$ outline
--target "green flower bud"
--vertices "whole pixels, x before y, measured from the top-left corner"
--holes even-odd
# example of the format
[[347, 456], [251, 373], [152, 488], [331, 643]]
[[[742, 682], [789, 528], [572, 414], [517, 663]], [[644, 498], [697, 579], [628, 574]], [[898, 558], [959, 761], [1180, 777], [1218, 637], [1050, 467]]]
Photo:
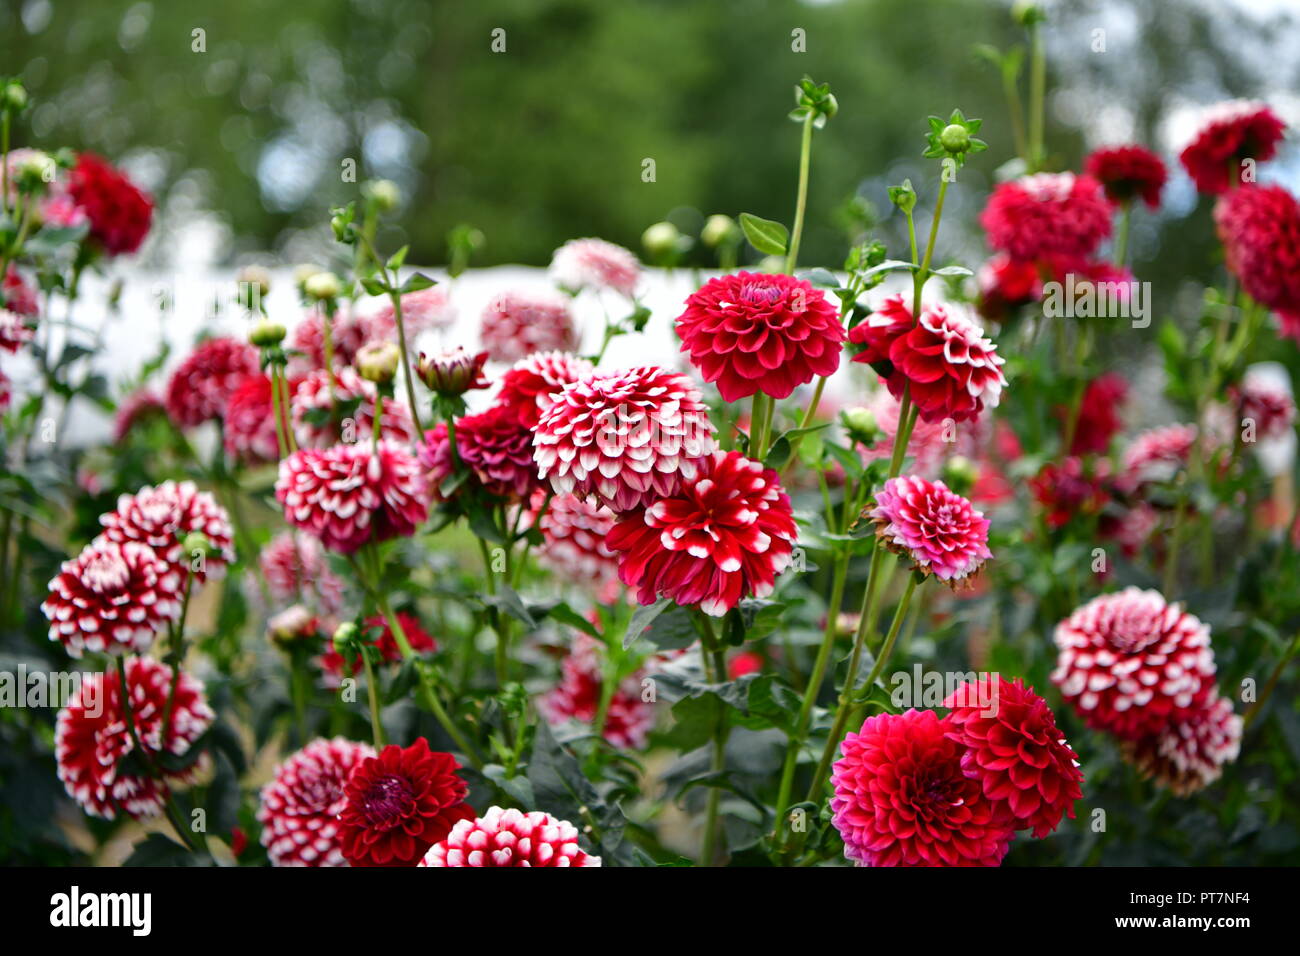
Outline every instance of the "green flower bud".
[[945, 126], [939, 137], [940, 143], [949, 153], [963, 153], [970, 149], [971, 143], [971, 137], [966, 127], [958, 122]]
[[196, 531], [188, 533], [183, 542], [183, 550], [192, 557], [204, 557], [211, 552], [211, 542], [205, 534]]
[[840, 415], [841, 422], [852, 440], [866, 446], [874, 445], [881, 438], [883, 433], [879, 427], [874, 412], [868, 408], [859, 406], [843, 410]]
[[1031, 0], [1017, 0], [1012, 6], [1011, 13], [1013, 21], [1022, 26], [1028, 27], [1046, 20], [1046, 16], [1040, 4]]
[[267, 319], [263, 319], [255, 324], [249, 334], [249, 340], [251, 344], [260, 348], [267, 348], [279, 345], [287, 335], [285, 326]]
[[652, 258], [660, 258], [672, 255], [677, 248], [681, 236], [676, 226], [668, 222], [660, 222], [654, 224], [646, 229], [641, 237], [643, 245]]
[[34, 151], [24, 157], [14, 170], [14, 180], [19, 190], [24, 193], [43, 193], [57, 177], [58, 165], [54, 158], [41, 151]]
[[715, 248], [728, 242], [732, 242], [739, 237], [739, 228], [736, 223], [731, 217], [720, 214], [716, 214], [709, 217], [701, 233], [701, 239], [705, 245], [711, 248]]
[[346, 655], [354, 649], [359, 637], [359, 631], [354, 622], [344, 622], [337, 627], [332, 640], [335, 651], [341, 654]]
[[17, 80], [9, 80], [0, 89], [0, 109], [14, 113], [22, 111], [28, 105], [29, 99], [25, 87]]
[[396, 184], [389, 179], [367, 181], [362, 187], [362, 194], [381, 212], [389, 212], [397, 208], [401, 200], [401, 193]]
[[394, 380], [400, 361], [400, 351], [397, 345], [391, 342], [375, 342], [363, 346], [357, 353], [355, 359], [355, 367], [363, 379], [382, 384], [390, 383]]
[[945, 462], [942, 471], [942, 479], [956, 494], [968, 495], [978, 476], [978, 469], [974, 462], [964, 456], [954, 455]]
[[303, 290], [308, 297], [321, 301], [336, 300], [342, 292], [342, 286], [338, 277], [331, 272], [317, 271], [316, 273], [306, 278], [303, 283]]

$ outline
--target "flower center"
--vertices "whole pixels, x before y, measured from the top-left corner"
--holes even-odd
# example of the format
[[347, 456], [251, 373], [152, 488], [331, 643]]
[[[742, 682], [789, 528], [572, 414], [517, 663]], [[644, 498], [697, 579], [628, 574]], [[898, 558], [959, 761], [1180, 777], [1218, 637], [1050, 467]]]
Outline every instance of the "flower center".
[[374, 825], [392, 822], [409, 815], [414, 804], [413, 793], [409, 781], [402, 777], [394, 775], [387, 775], [376, 780], [366, 792], [364, 800], [364, 809], [368, 822]]
[[129, 580], [130, 574], [128, 566], [119, 555], [100, 554], [93, 558], [85, 567], [82, 577], [85, 584], [93, 591], [100, 594], [118, 591], [125, 587]]
[[766, 282], [748, 282], [741, 288], [741, 300], [747, 304], [756, 305], [772, 305], [783, 295], [781, 287]]

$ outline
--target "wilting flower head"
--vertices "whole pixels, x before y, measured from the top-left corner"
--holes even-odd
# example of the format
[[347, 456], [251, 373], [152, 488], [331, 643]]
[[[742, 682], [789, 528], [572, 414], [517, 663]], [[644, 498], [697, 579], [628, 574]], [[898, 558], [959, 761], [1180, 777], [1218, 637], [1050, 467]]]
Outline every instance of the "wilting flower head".
[[[364, 620], [363, 627], [367, 642], [377, 649], [382, 660], [390, 664], [403, 660], [403, 654], [392, 630], [383, 615], [374, 615]], [[437, 642], [423, 627], [419, 619], [407, 611], [397, 611], [396, 616], [411, 649], [417, 653], [431, 653], [437, 649]], [[337, 677], [355, 675], [363, 670], [360, 654], [356, 655], [351, 661], [345, 660], [331, 642], [320, 660], [321, 667], [330, 678], [327, 682], [333, 686]]]
[[536, 424], [542, 412], [565, 386], [576, 382], [590, 375], [594, 369], [593, 363], [570, 353], [554, 351], [535, 353], [521, 360], [503, 374], [497, 398], [497, 404], [509, 406], [521, 421], [530, 426]]
[[96, 155], [82, 152], [69, 176], [68, 192], [75, 204], [86, 216], [90, 225], [90, 236], [110, 256], [136, 252], [148, 233], [152, 219], [153, 201], [120, 172]]
[[432, 846], [418, 865], [430, 867], [599, 867], [601, 858], [585, 853], [578, 844], [578, 831], [572, 824], [540, 811], [524, 813], [516, 809], [503, 809], [493, 805], [482, 818], [459, 821], [445, 839]]
[[780, 400], [789, 396], [797, 386], [808, 383], [816, 376], [829, 376], [838, 368], [845, 332], [835, 308], [809, 282], [786, 275], [755, 274], [742, 271], [710, 280], [687, 299], [685, 311], [676, 319], [676, 329], [683, 342], [681, 350], [687, 353], [706, 381], [716, 384], [723, 399], [731, 403], [760, 392]]
[[[100, 517], [106, 539], [120, 543], [137, 542], [149, 545], [182, 579], [188, 570], [199, 581], [223, 577], [227, 565], [234, 561], [233, 527], [226, 511], [209, 492], [200, 491], [192, 481], [167, 481], [155, 487], [146, 486], [135, 494], [119, 496], [115, 510]], [[208, 542], [201, 566], [197, 566], [184, 546], [187, 536], [196, 532], [205, 536]]]
[[[603, 643], [588, 635], [579, 633], [575, 638], [570, 652], [563, 661], [561, 682], [537, 700], [538, 712], [554, 726], [570, 719], [585, 724], [593, 724], [600, 709], [605, 672]], [[617, 748], [638, 750], [644, 747], [655, 722], [655, 705], [641, 700], [641, 672], [636, 672], [623, 679], [608, 701], [602, 737]]]
[[275, 489], [277, 500], [283, 505], [287, 522], [316, 536], [327, 549], [348, 554], [368, 543], [411, 535], [428, 519], [428, 493], [423, 472], [414, 456], [402, 446], [382, 440], [376, 453], [369, 442], [339, 444], [325, 450], [302, 449], [281, 461]]
[[[435, 286], [429, 288], [404, 294], [401, 298], [403, 325], [407, 339], [411, 341], [425, 331], [449, 328], [455, 321], [457, 312], [443, 287]], [[372, 337], [395, 341], [397, 337], [395, 313], [390, 299], [385, 297], [374, 313], [369, 316], [369, 327]]]
[[1085, 173], [1101, 183], [1109, 200], [1118, 205], [1139, 198], [1153, 209], [1159, 206], [1161, 191], [1167, 179], [1167, 171], [1164, 163], [1155, 153], [1139, 145], [1124, 145], [1097, 149], [1088, 156], [1085, 162]]
[[1111, 210], [1100, 184], [1090, 176], [1076, 176], [1071, 173], [1040, 173], [1001, 184], [995, 188], [980, 218], [990, 246], [1008, 253], [1015, 259], [1031, 261], [1060, 256], [1079, 260], [1091, 258], [1097, 247], [1111, 232]]
[[481, 413], [464, 417], [456, 421], [456, 450], [462, 462], [471, 470], [488, 493], [496, 496], [526, 499], [541, 483], [532, 451], [533, 433], [508, 406], [496, 405]]
[[1120, 592], [1102, 595], [1082, 606], [1056, 627], [1057, 665], [1050, 678], [1090, 727], [1111, 732], [1123, 739], [1136, 739], [1192, 717], [1214, 691], [1215, 664], [1208, 627], [1177, 604], [1168, 604], [1159, 592], [1130, 587]]
[[[612, 600], [618, 587], [618, 556], [605, 545], [606, 536], [618, 517], [608, 508], [570, 494], [554, 495], [541, 518], [540, 524], [543, 540], [537, 550], [539, 562], [562, 576], [564, 580], [591, 585], [602, 602]], [[541, 507], [545, 495], [539, 491], [534, 494], [532, 504], [534, 510]]]
[[832, 772], [833, 795], [830, 804], [834, 825], [845, 842], [845, 856], [860, 866], [997, 866], [1002, 862], [1013, 836], [1013, 824], [1005, 804], [985, 796], [980, 781], [965, 776], [962, 765], [963, 747], [946, 735], [954, 726], [938, 719], [932, 711], [909, 710], [900, 715], [883, 714], [867, 719], [858, 733], [848, 732]]
[[281, 532], [259, 554], [259, 565], [273, 597], [280, 601], [316, 599], [322, 611], [332, 614], [341, 610], [343, 583], [329, 568], [319, 541], [310, 535]]
[[674, 494], [682, 482], [695, 478], [702, 460], [715, 450], [714, 430], [699, 390], [688, 377], [653, 365], [611, 372], [597, 372], [561, 390], [539, 418], [534, 435], [534, 454], [542, 480], [549, 478], [556, 492], [594, 496], [617, 512], [652, 504], [656, 499]]
[[1248, 158], [1261, 163], [1272, 158], [1285, 132], [1285, 125], [1267, 104], [1256, 101], [1234, 100], [1217, 104], [1206, 110], [1197, 133], [1180, 154], [1180, 160], [1200, 193], [1218, 195], [1229, 190], [1235, 180], [1240, 180], [1240, 163]]
[[853, 361], [871, 364], [896, 398], [901, 398], [906, 388], [922, 419], [937, 422], [949, 417], [956, 422], [976, 418], [986, 406], [997, 406], [1006, 380], [1001, 370], [1004, 361], [978, 324], [961, 306], [938, 304], [924, 307], [919, 321], [915, 321], [900, 296], [895, 296], [850, 332], [850, 341], [865, 346]]
[[1293, 195], [1281, 186], [1245, 184], [1226, 193], [1215, 205], [1214, 214], [1218, 234], [1224, 246], [1227, 266], [1251, 297], [1268, 308], [1285, 313], [1300, 311], [1300, 206]]
[[1066, 742], [1047, 703], [1019, 679], [1011, 682], [1001, 677], [982, 676], [977, 682], [963, 684], [943, 704], [950, 709], [947, 736], [962, 745], [961, 765], [966, 776], [978, 780], [987, 799], [1007, 803], [1017, 829], [1031, 829], [1038, 839], [1052, 833], [1066, 815], [1074, 819], [1074, 803], [1081, 798], [1082, 773], [1078, 768], [1078, 755]]
[[534, 291], [512, 290], [498, 294], [488, 304], [481, 317], [480, 338], [494, 360], [515, 362], [535, 352], [552, 350], [571, 351], [576, 347], [578, 339], [568, 297], [549, 290]]
[[91, 816], [114, 820], [120, 812], [140, 820], [162, 813], [171, 787], [190, 781], [193, 768], [165, 770], [159, 779], [146, 770], [163, 757], [184, 757], [216, 717], [206, 701], [202, 682], [182, 671], [172, 697], [173, 669], [148, 658], [131, 658], [125, 663], [132, 717], [143, 753], [137, 751], [127, 725], [118, 671], [86, 675], [70, 701], [58, 713], [55, 731], [55, 747], [59, 777], [71, 797]]
[[987, 544], [989, 523], [965, 498], [952, 492], [942, 481], [931, 482], [919, 477], [901, 476], [887, 481], [875, 495], [875, 505], [868, 514], [877, 526], [877, 535], [887, 547], [909, 558], [920, 573], [933, 575], [951, 586], [969, 578], [992, 556]]
[[427, 740], [421, 736], [410, 747], [387, 746], [376, 756], [365, 757], [354, 769], [345, 786], [345, 804], [339, 813], [340, 843], [344, 858], [353, 866], [414, 866], [434, 844], [447, 836], [455, 822], [474, 818], [474, 812], [463, 802], [469, 789], [456, 772], [460, 766], [450, 754], [430, 751]]
[[1205, 788], [1220, 777], [1224, 766], [1235, 761], [1239, 755], [1243, 728], [1243, 719], [1234, 713], [1231, 700], [1215, 695], [1189, 716], [1147, 736], [1123, 744], [1124, 758], [1138, 768], [1142, 775], [1169, 789], [1177, 796], [1187, 796]]
[[339, 815], [345, 804], [344, 789], [351, 771], [365, 759], [375, 756], [370, 746], [340, 738], [317, 739], [292, 755], [276, 768], [274, 779], [261, 789], [257, 818], [262, 827], [261, 842], [267, 849], [272, 866], [346, 866], [341, 848]]
[[1171, 481], [1187, 464], [1197, 433], [1196, 425], [1176, 424], [1150, 429], [1137, 435], [1129, 444], [1122, 457], [1119, 485], [1125, 491], [1137, 491], [1148, 485]]
[[1112, 439], [1120, 430], [1122, 423], [1118, 413], [1128, 394], [1128, 383], [1119, 373], [1107, 372], [1090, 381], [1083, 394], [1069, 454], [1080, 455], [1107, 452]]
[[[324, 448], [346, 438], [350, 442], [369, 442], [372, 435], [377, 392], [375, 383], [364, 380], [354, 369], [343, 367], [335, 370], [332, 392], [328, 371], [319, 369], [305, 376], [293, 390], [290, 402], [291, 423], [295, 437], [300, 447]], [[409, 443], [414, 433], [409, 408], [404, 402], [384, 402], [381, 426], [381, 437], [400, 443]]]
[[574, 291], [589, 288], [597, 290], [611, 289], [629, 298], [633, 297], [640, 278], [641, 266], [634, 254], [621, 246], [596, 238], [570, 240], [555, 251], [550, 268], [552, 279], [563, 288]]
[[428, 356], [421, 351], [416, 364], [416, 374], [431, 391], [444, 396], [459, 396], [470, 390], [487, 388], [489, 384], [482, 374], [483, 367], [488, 358], [488, 352], [468, 353], [461, 345], [456, 348]]
[[118, 404], [114, 422], [114, 442], [119, 443], [133, 430], [138, 423], [152, 416], [166, 416], [166, 408], [161, 398], [150, 388], [140, 388]]
[[35, 334], [35, 330], [27, 326], [22, 316], [6, 309], [0, 309], [0, 350], [15, 353], [24, 345], [31, 341]]
[[684, 479], [678, 492], [622, 516], [606, 537], [606, 546], [619, 554], [619, 576], [627, 586], [638, 589], [638, 602], [648, 606], [664, 595], [683, 606], [698, 605], [708, 615], [721, 616], [747, 596], [766, 597], [773, 592], [775, 577], [787, 568], [797, 535], [791, 504], [774, 471], [735, 452], [716, 451], [693, 476]]
[[180, 617], [183, 579], [178, 570], [147, 545], [132, 541], [120, 544], [100, 535], [75, 558], [65, 562], [49, 585], [49, 594], [40, 608], [50, 622], [49, 639], [61, 642], [70, 656], [78, 658], [86, 651], [109, 653], [146, 651], [156, 634]]
[[982, 316], [993, 321], [1002, 321], [1011, 310], [1039, 301], [1042, 295], [1042, 279], [1037, 265], [1032, 262], [1014, 259], [1003, 252], [988, 260], [981, 268], [977, 277], [980, 295], [978, 309]]
[[168, 413], [174, 423], [181, 428], [195, 427], [211, 419], [224, 417], [230, 397], [248, 376], [259, 373], [258, 351], [250, 345], [231, 338], [214, 338], [199, 344], [172, 374], [167, 384], [165, 400]]
[[266, 374], [260, 372], [245, 377], [240, 385], [230, 394], [223, 426], [226, 453], [233, 459], [250, 464], [278, 461], [279, 451], [275, 416], [276, 405], [273, 399], [272, 382]]

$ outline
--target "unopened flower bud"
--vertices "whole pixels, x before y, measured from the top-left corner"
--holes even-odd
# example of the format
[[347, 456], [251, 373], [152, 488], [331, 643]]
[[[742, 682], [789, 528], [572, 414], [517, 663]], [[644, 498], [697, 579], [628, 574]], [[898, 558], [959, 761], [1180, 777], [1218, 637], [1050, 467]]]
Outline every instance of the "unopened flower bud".
[[970, 459], [960, 455], [954, 455], [945, 462], [942, 471], [942, 478], [951, 490], [958, 494], [968, 495], [978, 476], [978, 468]]
[[473, 354], [459, 347], [430, 356], [420, 353], [416, 365], [416, 374], [430, 390], [442, 396], [451, 397], [459, 396], [470, 390], [487, 387], [487, 383], [482, 377], [482, 369], [488, 358], [486, 351]]
[[32, 151], [24, 156], [14, 169], [14, 179], [19, 190], [25, 193], [42, 192], [56, 179], [58, 166], [53, 157], [43, 151]]
[[18, 112], [24, 109], [28, 103], [28, 95], [24, 86], [18, 80], [10, 80], [0, 87], [0, 110]]
[[355, 358], [355, 367], [362, 378], [376, 383], [385, 384], [392, 382], [400, 362], [400, 351], [397, 345], [391, 342], [372, 342], [359, 349]]
[[738, 236], [738, 226], [731, 217], [721, 214], [716, 214], [709, 217], [701, 233], [701, 240], [707, 247], [714, 248], [734, 239]]
[[236, 280], [241, 288], [245, 287], [256, 288], [260, 296], [264, 297], [269, 294], [271, 286], [271, 274], [266, 268], [256, 265], [243, 267], [237, 275]]
[[1011, 15], [1014, 22], [1027, 27], [1043, 21], [1046, 17], [1040, 4], [1031, 0], [1016, 0], [1011, 9]]
[[267, 623], [267, 634], [274, 643], [281, 645], [291, 644], [305, 637], [313, 636], [316, 631], [316, 620], [309, 610], [298, 603], [271, 617]]
[[308, 297], [321, 301], [334, 300], [338, 298], [342, 291], [341, 283], [337, 276], [330, 272], [319, 271], [303, 280], [303, 289]]
[[940, 133], [939, 140], [944, 149], [951, 153], [963, 153], [970, 149], [971, 139], [969, 132], [965, 126], [957, 122], [946, 126]]
[[355, 623], [349, 621], [339, 625], [334, 634], [332, 640], [333, 646], [336, 652], [345, 655], [349, 654], [354, 649], [359, 637], [359, 632]]
[[369, 181], [363, 185], [362, 190], [363, 195], [374, 203], [375, 208], [382, 212], [389, 212], [393, 210], [401, 203], [401, 193], [396, 184], [390, 180], [383, 179]]
[[842, 423], [852, 440], [866, 446], [874, 445], [882, 436], [875, 414], [869, 409], [865, 407], [852, 407], [842, 411], [840, 416]]
[[300, 264], [294, 267], [293, 276], [295, 286], [300, 290], [303, 288], [307, 280], [311, 277], [322, 271], [319, 266], [308, 264]]
[[283, 341], [286, 335], [286, 328], [281, 324], [268, 319], [264, 319], [253, 325], [249, 335], [249, 340], [251, 344], [260, 348], [266, 348], [278, 345]]
[[201, 532], [196, 531], [188, 533], [183, 542], [183, 550], [192, 557], [205, 557], [210, 553], [212, 545], [208, 537]]
[[643, 232], [642, 241], [644, 247], [652, 258], [661, 258], [671, 255], [677, 248], [681, 236], [676, 226], [669, 222], [660, 222], [652, 225]]

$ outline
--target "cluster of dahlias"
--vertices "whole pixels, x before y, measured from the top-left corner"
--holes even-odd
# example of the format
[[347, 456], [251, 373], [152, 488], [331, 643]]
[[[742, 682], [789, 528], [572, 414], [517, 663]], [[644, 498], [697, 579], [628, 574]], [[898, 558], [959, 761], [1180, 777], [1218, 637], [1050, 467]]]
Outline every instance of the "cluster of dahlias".
[[1224, 765], [1238, 758], [1243, 722], [1215, 686], [1215, 664], [1208, 626], [1155, 591], [1130, 587], [1121, 592], [1103, 595], [1080, 607], [1056, 628], [1057, 665], [1051, 679], [1089, 727], [1113, 734], [1121, 743], [1124, 756], [1145, 775], [1181, 797], [1202, 789], [1220, 777]]
[[392, 744], [377, 753], [369, 746], [337, 738], [315, 740], [283, 762], [261, 792], [257, 817], [262, 826], [261, 840], [274, 866], [378, 866], [383, 867], [600, 866], [600, 859], [583, 851], [575, 826], [541, 812], [525, 813], [493, 807], [479, 818], [465, 801], [469, 788], [457, 773], [459, 766], [450, 754], [431, 751], [424, 737], [405, 748]]
[[1029, 830], [1037, 839], [1051, 834], [1066, 816], [1073, 818], [1083, 779], [1075, 754], [1057, 727], [1053, 713], [1044, 700], [1023, 683], [992, 675], [964, 684], [943, 702], [951, 712], [941, 719], [932, 711], [909, 710], [899, 715], [884, 714], [867, 719], [858, 733], [848, 733], [832, 772], [831, 819], [844, 841], [846, 857], [860, 866], [995, 866], [1001, 863], [1017, 830]]

